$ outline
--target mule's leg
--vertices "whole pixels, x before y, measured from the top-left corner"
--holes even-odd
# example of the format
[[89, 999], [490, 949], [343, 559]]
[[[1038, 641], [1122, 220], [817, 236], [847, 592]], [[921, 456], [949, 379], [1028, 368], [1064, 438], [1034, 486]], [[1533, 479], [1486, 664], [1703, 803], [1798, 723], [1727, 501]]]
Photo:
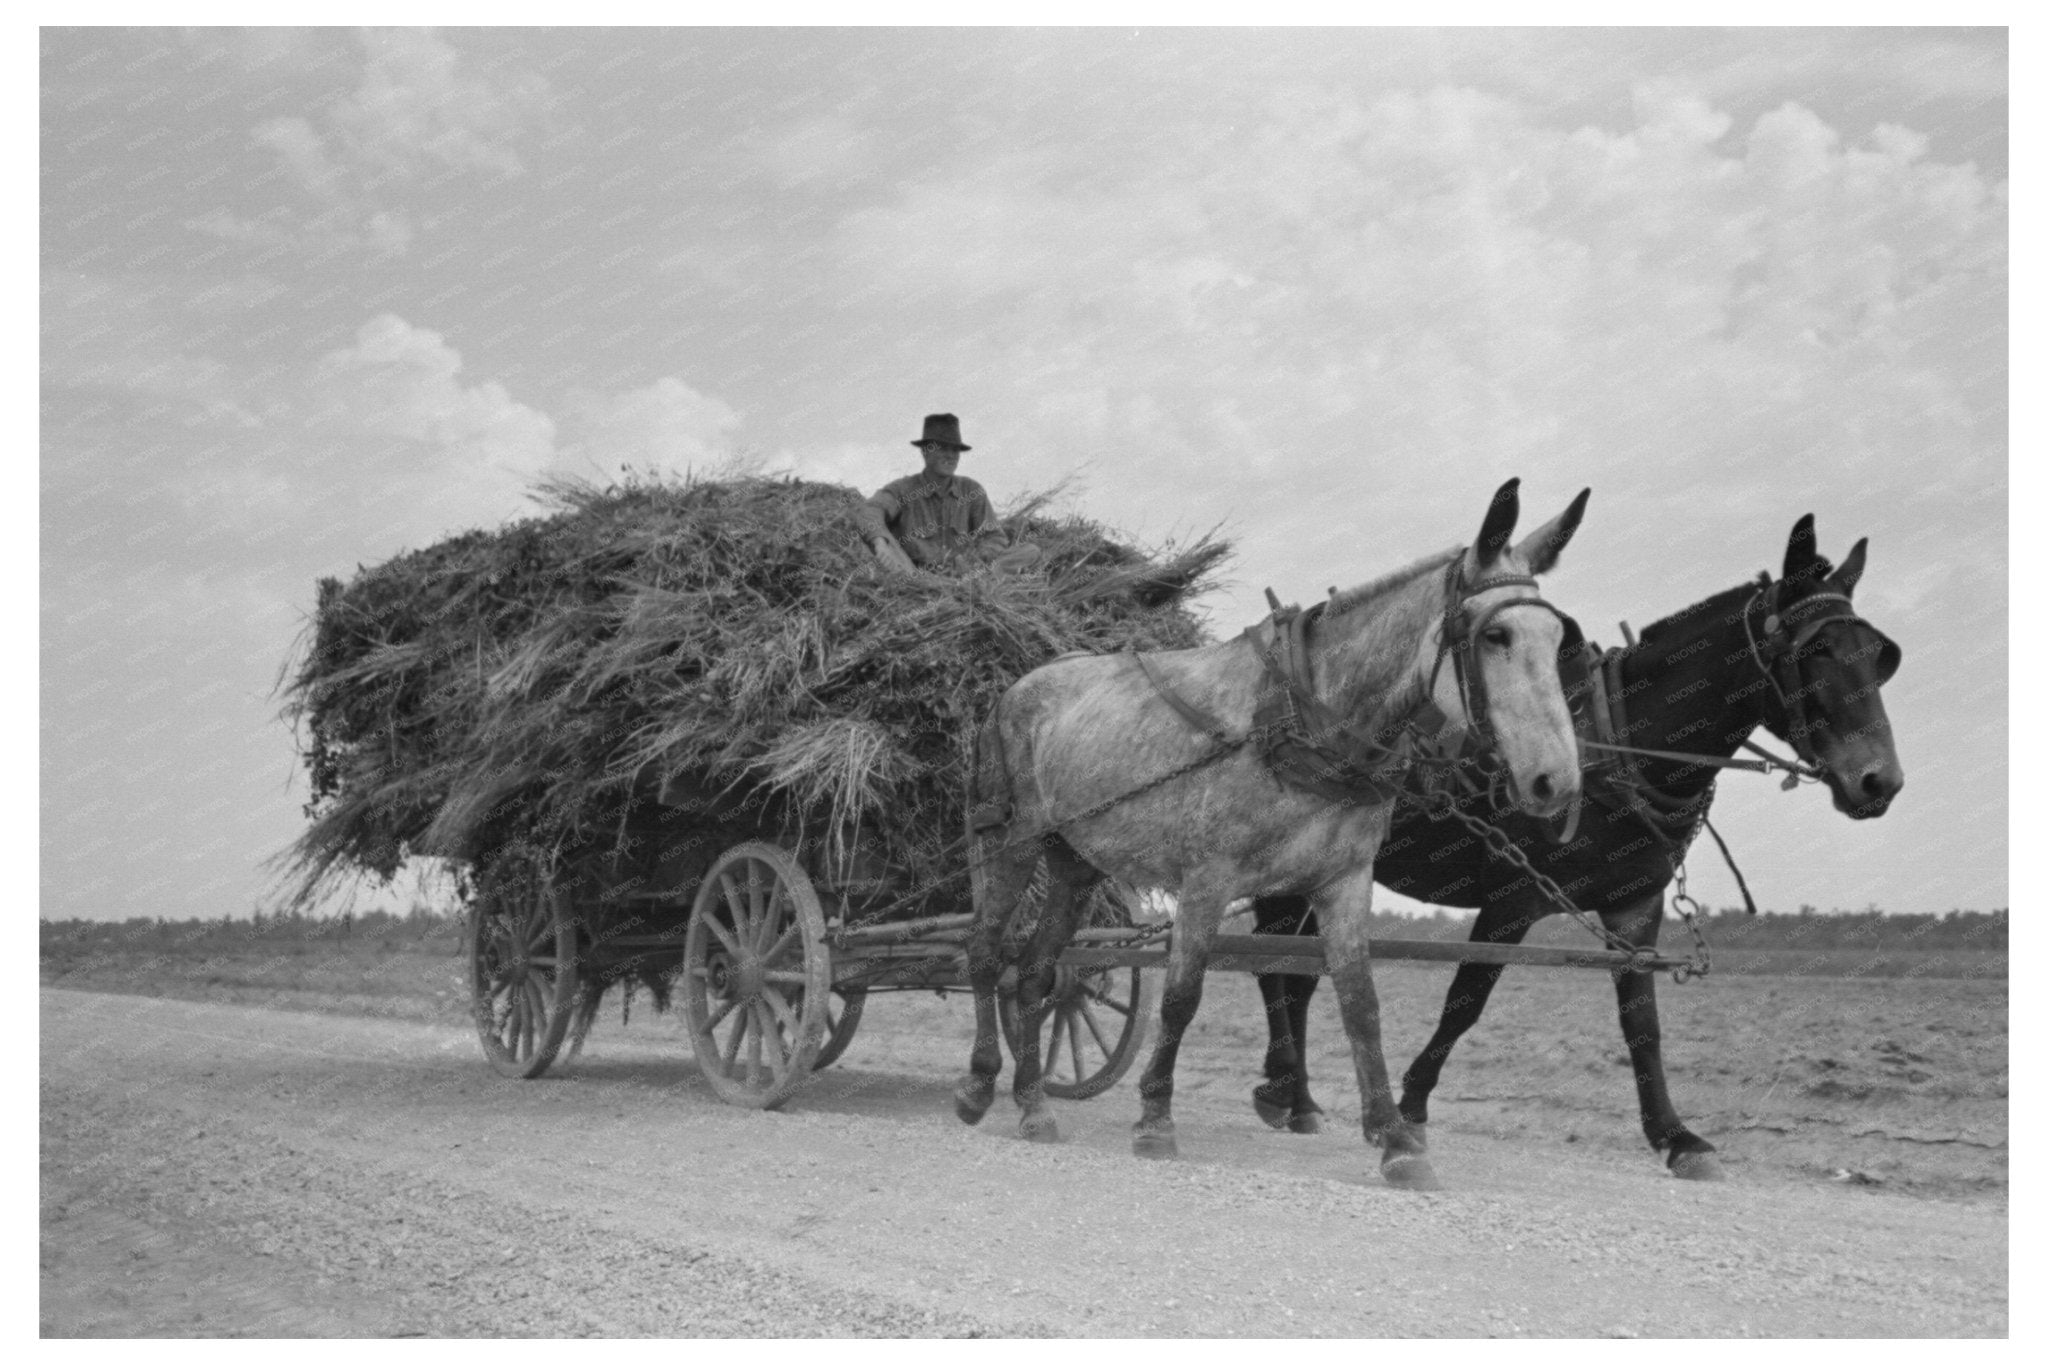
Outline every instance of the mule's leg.
[[1064, 840], [1055, 836], [1046, 840], [1047, 897], [1037, 925], [1018, 967], [1016, 1002], [1018, 1021], [1014, 1049], [1015, 1073], [1012, 1092], [1022, 1112], [1019, 1133], [1029, 1141], [1058, 1142], [1059, 1136], [1055, 1119], [1046, 1106], [1043, 1088], [1041, 1033], [1050, 995], [1056, 980], [1059, 956], [1072, 938], [1083, 893], [1101, 876], [1076, 856]]
[[[1462, 963], [1451, 982], [1436, 1032], [1404, 1073], [1400, 1112], [1426, 1144], [1427, 1103], [1450, 1053], [1461, 1036], [1477, 1023], [1502, 972], [1502, 964]], [[1536, 912], [1504, 903], [1491, 903], [1481, 908], [1468, 941], [1512, 945], [1521, 942], [1536, 918]]]
[[1160, 1026], [1154, 1048], [1138, 1083], [1142, 1115], [1134, 1127], [1133, 1152], [1142, 1158], [1171, 1158], [1178, 1155], [1171, 1109], [1174, 1086], [1173, 1073], [1182, 1036], [1198, 1011], [1210, 949], [1224, 906], [1215, 896], [1192, 894], [1184, 884], [1181, 894], [1181, 909], [1175, 921], [1160, 1005]]
[[[1312, 974], [1281, 977], [1286, 992], [1291, 1035], [1298, 1059], [1295, 1074], [1295, 1089], [1287, 1127], [1290, 1132], [1307, 1135], [1319, 1134], [1323, 1129], [1322, 1110], [1310, 1094], [1306, 1058], [1306, 1029], [1309, 1004], [1321, 978]], [[1312, 914], [1307, 932], [1312, 934], [1317, 932]]]
[[[1661, 1030], [1655, 994], [1655, 973], [1618, 971], [1614, 975], [1620, 1022], [1635, 1077], [1644, 1132], [1653, 1148], [1665, 1155], [1667, 1167], [1681, 1179], [1720, 1180], [1725, 1176], [1713, 1146], [1689, 1130], [1677, 1114], [1669, 1095], [1661, 1053]], [[1655, 947], [1664, 915], [1662, 889], [1653, 898], [1602, 916], [1608, 928], [1635, 946]]]
[[[1322, 1112], [1309, 1095], [1305, 1058], [1305, 1027], [1308, 1004], [1319, 979], [1313, 976], [1260, 974], [1256, 979], [1263, 1000], [1270, 1038], [1264, 1062], [1265, 1082], [1255, 1087], [1252, 1100], [1257, 1113], [1270, 1127], [1301, 1133], [1320, 1132]], [[1305, 896], [1276, 896], [1257, 899], [1254, 908], [1254, 932], [1266, 934], [1313, 934], [1317, 931]]]
[[1019, 848], [986, 853], [976, 850], [970, 856], [985, 859], [976, 870], [974, 886], [975, 917], [966, 942], [967, 973], [975, 1004], [976, 1033], [968, 1072], [955, 1088], [955, 1115], [969, 1125], [978, 1123], [991, 1105], [1002, 1062], [997, 992], [1003, 966], [1001, 950], [1004, 931], [1028, 886], [1039, 851], [1035, 842]]
[[1421, 1141], [1409, 1128], [1395, 1102], [1391, 1081], [1384, 1058], [1377, 994], [1371, 971], [1370, 944], [1371, 867], [1326, 886], [1314, 899], [1313, 906], [1322, 927], [1327, 966], [1351, 1048], [1364, 1108], [1362, 1127], [1366, 1141], [1381, 1146], [1381, 1174], [1390, 1186], [1428, 1191], [1439, 1187]]

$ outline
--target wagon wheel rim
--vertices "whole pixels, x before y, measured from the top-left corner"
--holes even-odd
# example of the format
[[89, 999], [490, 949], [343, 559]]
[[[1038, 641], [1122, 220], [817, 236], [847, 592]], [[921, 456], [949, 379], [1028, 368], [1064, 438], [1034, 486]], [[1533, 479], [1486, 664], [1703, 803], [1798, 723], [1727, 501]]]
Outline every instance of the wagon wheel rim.
[[822, 1070], [836, 1062], [850, 1044], [863, 1013], [867, 995], [866, 987], [842, 988], [835, 986], [828, 995], [825, 1039], [812, 1065], [812, 1071]]
[[830, 967], [821, 906], [807, 876], [792, 856], [776, 845], [754, 842], [731, 848], [708, 869], [698, 890], [685, 939], [683, 982], [686, 1020], [702, 1074], [724, 1101], [745, 1107], [770, 1108], [781, 1104], [808, 1079], [827, 1037], [830, 999]]
[[536, 1079], [552, 1064], [571, 1023], [577, 992], [577, 944], [566, 896], [537, 857], [514, 852], [490, 867], [468, 916], [468, 969], [473, 1018], [488, 1061], [501, 1074], [520, 1079]]

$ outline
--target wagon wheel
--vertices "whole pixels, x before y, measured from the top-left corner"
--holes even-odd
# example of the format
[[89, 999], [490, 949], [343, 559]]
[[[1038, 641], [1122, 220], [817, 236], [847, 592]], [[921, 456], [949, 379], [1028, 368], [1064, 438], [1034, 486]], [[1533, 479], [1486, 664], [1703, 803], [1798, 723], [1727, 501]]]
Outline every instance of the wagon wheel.
[[467, 968], [473, 1015], [487, 1059], [500, 1074], [519, 1079], [539, 1078], [553, 1062], [571, 1022], [578, 1001], [576, 932], [565, 889], [555, 885], [544, 864], [532, 855], [517, 853], [500, 858], [490, 869], [466, 920]]
[[831, 976], [823, 913], [808, 876], [789, 852], [768, 843], [749, 842], [730, 849], [709, 868], [697, 892], [685, 940], [682, 980], [686, 1020], [701, 1072], [723, 1100], [745, 1108], [772, 1108], [782, 1103], [808, 1078], [826, 1038]]
[[[1126, 1073], [1140, 1052], [1157, 1000], [1157, 975], [1135, 967], [1086, 969], [1058, 966], [1046, 1016], [1050, 1023], [1043, 1040], [1041, 1059], [1046, 1096], [1074, 1100], [1093, 1098], [1111, 1088]], [[1101, 882], [1095, 895], [1087, 927], [1118, 927], [1132, 925], [1128, 890]], [[1013, 1056], [1021, 1030], [1013, 986], [999, 997], [999, 1017]]]
[[812, 1066], [813, 1071], [822, 1070], [838, 1060], [852, 1040], [862, 1015], [867, 994], [866, 987], [835, 988], [828, 1002], [826, 1038]]

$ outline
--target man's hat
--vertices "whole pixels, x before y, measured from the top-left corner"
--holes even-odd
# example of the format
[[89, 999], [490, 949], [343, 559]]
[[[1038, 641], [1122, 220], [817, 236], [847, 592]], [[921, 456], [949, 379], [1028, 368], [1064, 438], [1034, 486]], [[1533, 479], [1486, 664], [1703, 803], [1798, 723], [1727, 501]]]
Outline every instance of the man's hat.
[[962, 442], [958, 417], [949, 413], [928, 414], [924, 419], [923, 436], [910, 444], [921, 446], [928, 443], [949, 445], [963, 451], [972, 449]]

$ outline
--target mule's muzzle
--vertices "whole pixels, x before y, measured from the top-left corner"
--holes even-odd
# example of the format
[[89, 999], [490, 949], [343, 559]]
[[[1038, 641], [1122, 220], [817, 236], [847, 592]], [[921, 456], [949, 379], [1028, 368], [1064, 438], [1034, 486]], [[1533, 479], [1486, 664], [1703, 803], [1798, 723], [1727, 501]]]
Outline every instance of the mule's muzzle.
[[1903, 786], [1903, 773], [1896, 763], [1879, 762], [1846, 774], [1830, 769], [1827, 776], [1833, 802], [1837, 810], [1853, 819], [1862, 820], [1882, 816]]
[[1539, 818], [1548, 818], [1562, 813], [1577, 799], [1580, 789], [1579, 773], [1576, 766], [1561, 770], [1540, 770], [1525, 781], [1510, 773], [1510, 788], [1517, 807], [1526, 814]]

